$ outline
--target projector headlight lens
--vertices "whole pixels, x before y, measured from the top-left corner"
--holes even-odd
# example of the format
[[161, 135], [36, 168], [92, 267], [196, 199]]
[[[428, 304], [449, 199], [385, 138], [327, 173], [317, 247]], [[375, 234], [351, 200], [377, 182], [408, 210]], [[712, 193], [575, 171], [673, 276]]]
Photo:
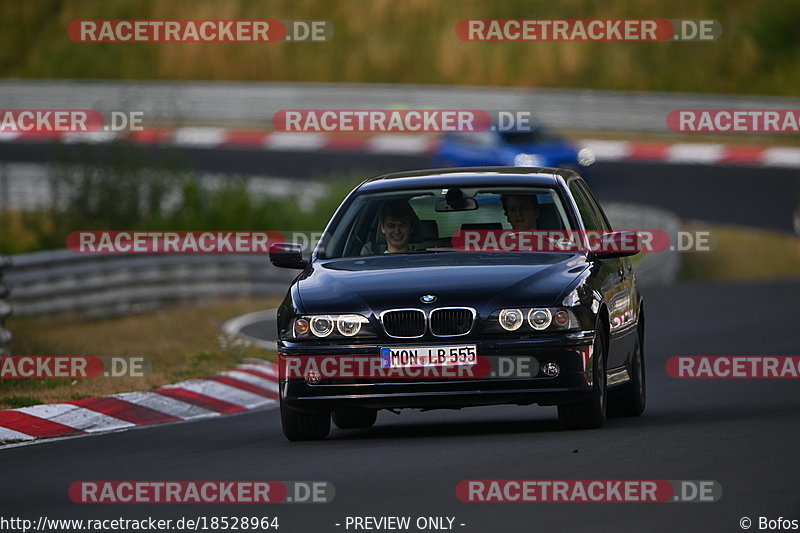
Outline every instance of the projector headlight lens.
[[316, 316], [311, 319], [310, 324], [311, 330], [314, 335], [318, 337], [326, 337], [331, 334], [334, 328], [334, 321], [330, 316], [326, 315]]
[[294, 339], [318, 339], [330, 337], [334, 338], [349, 337], [374, 337], [375, 333], [367, 318], [361, 315], [352, 314], [314, 315], [297, 316], [294, 320], [293, 327]]
[[362, 322], [363, 318], [357, 315], [341, 315], [337, 321], [337, 329], [342, 335], [350, 337], [356, 335], [360, 330], [362, 326]]
[[531, 309], [528, 314], [528, 322], [530, 326], [536, 330], [544, 330], [551, 324], [552, 318], [550, 310], [546, 308], [540, 309]]
[[565, 332], [579, 330], [581, 325], [574, 310], [564, 307], [544, 307], [540, 308], [518, 308], [502, 309], [493, 313], [487, 326], [489, 331], [499, 331], [498, 324], [506, 331], [517, 331], [530, 334], [535, 331], [542, 332]]
[[499, 323], [506, 331], [514, 331], [520, 328], [523, 322], [523, 313], [518, 309], [502, 309], [499, 315]]

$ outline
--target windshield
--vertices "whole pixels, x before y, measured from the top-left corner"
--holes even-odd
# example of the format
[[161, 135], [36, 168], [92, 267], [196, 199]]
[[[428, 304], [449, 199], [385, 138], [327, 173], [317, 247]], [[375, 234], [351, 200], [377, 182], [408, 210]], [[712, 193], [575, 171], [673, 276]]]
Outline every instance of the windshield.
[[561, 199], [554, 189], [545, 187], [477, 187], [473, 188], [435, 188], [361, 194], [353, 200], [322, 239], [325, 244], [318, 251], [318, 257], [325, 259], [372, 256], [394, 253], [456, 252], [463, 248], [458, 246], [459, 238], [466, 231], [501, 231], [506, 230], [523, 231], [538, 230], [553, 231], [573, 229]]

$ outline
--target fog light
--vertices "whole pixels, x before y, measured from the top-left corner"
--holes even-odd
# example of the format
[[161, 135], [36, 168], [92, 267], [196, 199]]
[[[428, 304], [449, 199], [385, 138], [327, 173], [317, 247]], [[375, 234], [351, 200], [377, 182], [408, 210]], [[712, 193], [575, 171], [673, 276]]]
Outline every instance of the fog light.
[[554, 377], [559, 375], [560, 369], [559, 364], [552, 362], [547, 362], [542, 367], [542, 373], [549, 377]]
[[313, 385], [319, 384], [321, 380], [320, 374], [315, 371], [308, 371], [305, 375], [305, 379], [306, 383]]

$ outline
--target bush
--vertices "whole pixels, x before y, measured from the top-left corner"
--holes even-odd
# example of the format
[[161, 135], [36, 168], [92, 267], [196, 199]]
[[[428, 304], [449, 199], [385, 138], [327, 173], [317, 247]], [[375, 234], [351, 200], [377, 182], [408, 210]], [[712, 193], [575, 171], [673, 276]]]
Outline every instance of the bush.
[[[5, 253], [19, 253], [64, 247], [69, 232], [85, 230], [126, 231], [179, 231], [200, 230], [235, 231], [321, 231], [344, 197], [363, 177], [342, 177], [326, 180], [325, 194], [315, 198], [266, 194], [255, 186], [260, 178], [232, 175], [201, 176], [179, 168], [145, 168], [125, 154], [124, 148], [116, 147], [118, 155], [103, 163], [60, 165], [49, 179], [51, 201], [46, 212], [12, 213], [0, 211], [0, 249]], [[295, 189], [301, 194], [309, 194], [308, 182]]]

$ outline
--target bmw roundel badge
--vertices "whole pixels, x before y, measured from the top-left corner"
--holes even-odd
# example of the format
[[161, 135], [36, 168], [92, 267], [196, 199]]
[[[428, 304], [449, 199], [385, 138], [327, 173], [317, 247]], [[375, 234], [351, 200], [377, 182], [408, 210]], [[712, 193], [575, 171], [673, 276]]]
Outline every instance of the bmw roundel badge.
[[437, 300], [437, 296], [430, 294], [426, 295], [424, 295], [420, 297], [420, 301], [424, 303], [432, 303]]

